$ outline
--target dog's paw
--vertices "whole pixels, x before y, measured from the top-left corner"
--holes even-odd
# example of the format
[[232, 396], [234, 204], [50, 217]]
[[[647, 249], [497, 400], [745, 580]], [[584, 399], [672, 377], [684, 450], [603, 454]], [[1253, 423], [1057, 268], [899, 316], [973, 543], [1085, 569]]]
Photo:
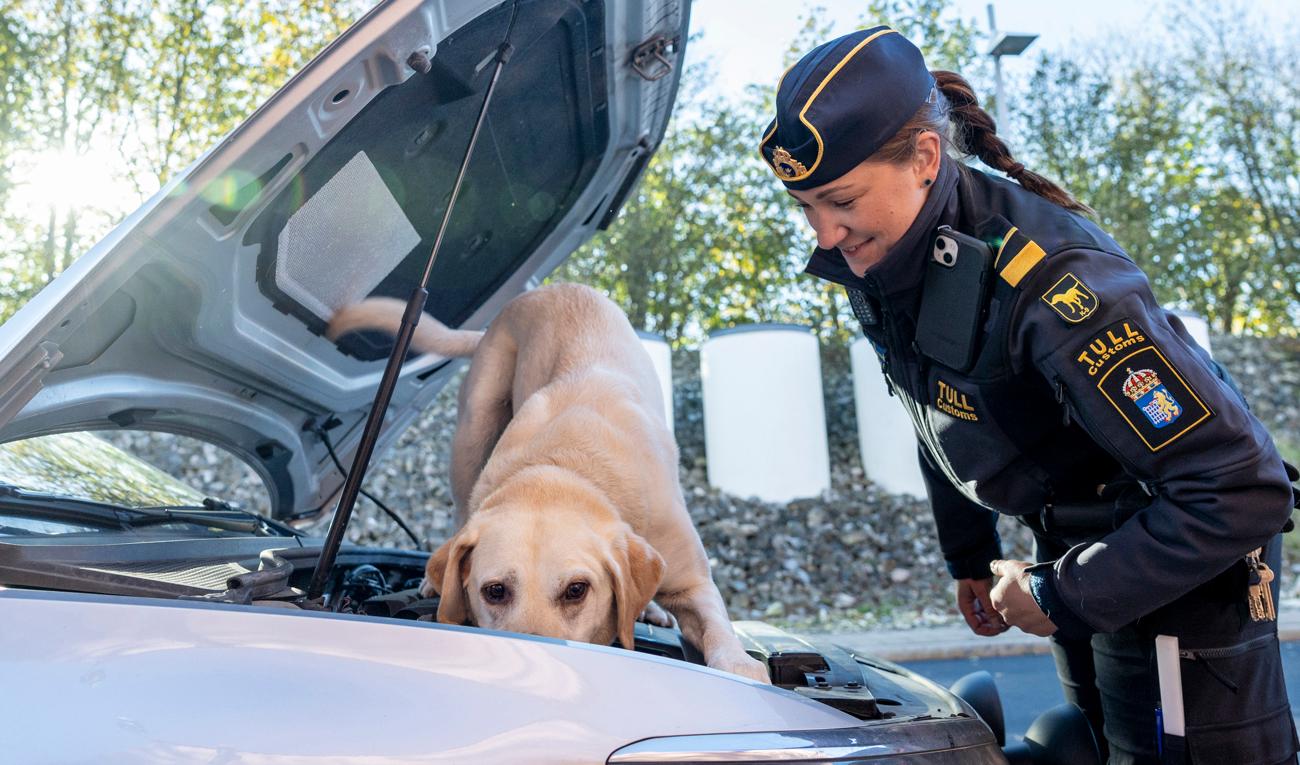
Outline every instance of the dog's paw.
[[726, 656], [716, 657], [708, 662], [708, 667], [732, 673], [766, 684], [771, 684], [771, 679], [767, 668], [765, 664], [753, 658], [746, 653], [742, 652], [737, 656]]
[[673, 616], [652, 600], [648, 603], [646, 607], [640, 615], [638, 621], [666, 628], [672, 628], [676, 626], [676, 621]]
[[431, 598], [437, 596], [439, 594], [429, 579], [426, 576], [422, 581], [419, 590], [420, 596], [424, 598]]

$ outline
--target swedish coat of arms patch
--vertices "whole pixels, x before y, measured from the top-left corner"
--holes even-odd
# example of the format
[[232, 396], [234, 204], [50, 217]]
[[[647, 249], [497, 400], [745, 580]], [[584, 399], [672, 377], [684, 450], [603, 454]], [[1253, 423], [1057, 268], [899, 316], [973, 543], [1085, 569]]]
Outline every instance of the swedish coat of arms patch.
[[1107, 365], [1097, 384], [1099, 390], [1151, 451], [1160, 450], [1210, 417], [1214, 414], [1155, 345], [1147, 341], [1138, 348]]
[[1067, 322], [1080, 323], [1094, 314], [1099, 306], [1099, 301], [1095, 294], [1072, 273], [1068, 273], [1042, 295], [1042, 300]]
[[1134, 402], [1155, 428], [1164, 428], [1175, 422], [1184, 413], [1176, 399], [1161, 382], [1158, 374], [1153, 369], [1141, 369], [1136, 371], [1130, 370], [1122, 388], [1123, 393]]

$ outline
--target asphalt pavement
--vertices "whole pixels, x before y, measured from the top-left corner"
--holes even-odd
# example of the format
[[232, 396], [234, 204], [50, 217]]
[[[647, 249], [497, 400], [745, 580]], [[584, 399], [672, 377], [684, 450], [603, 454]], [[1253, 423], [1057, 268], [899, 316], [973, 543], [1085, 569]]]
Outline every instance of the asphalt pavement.
[[[945, 659], [968, 659], [974, 657], [1019, 656], [1030, 654], [1048, 654], [1050, 650], [1048, 639], [1026, 634], [1015, 628], [994, 637], [983, 637], [973, 634], [964, 623], [939, 627], [835, 633], [831, 639], [844, 647], [904, 664], [912, 662]], [[1280, 601], [1278, 608], [1279, 637], [1283, 642], [1300, 641], [1300, 598]]]
[[[989, 671], [996, 681], [1002, 701], [1008, 737], [1020, 737], [1040, 712], [1065, 701], [1057, 680], [1047, 639], [1028, 635], [1015, 629], [991, 638], [974, 635], [963, 623], [951, 626], [835, 634], [829, 639], [845, 647], [897, 662], [947, 687], [966, 674], [981, 670]], [[1300, 710], [1300, 599], [1290, 599], [1279, 602], [1278, 614], [1283, 663], [1293, 714]]]
[[[999, 690], [1008, 737], [1021, 737], [1039, 713], [1064, 702], [1051, 655], [1041, 654], [1023, 654], [1011, 656], [977, 656], [962, 658], [907, 662], [903, 665], [946, 687], [969, 673], [982, 670], [987, 671], [993, 676]], [[1288, 691], [1294, 717], [1300, 708], [1300, 642], [1290, 641], [1282, 644], [1282, 656]]]

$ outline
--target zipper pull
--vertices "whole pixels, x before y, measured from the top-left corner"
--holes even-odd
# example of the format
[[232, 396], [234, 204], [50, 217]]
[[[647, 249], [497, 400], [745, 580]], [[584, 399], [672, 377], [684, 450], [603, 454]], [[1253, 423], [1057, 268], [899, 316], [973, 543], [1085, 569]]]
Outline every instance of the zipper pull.
[[1062, 425], [1068, 427], [1071, 423], [1070, 405], [1066, 397], [1064, 385], [1059, 378], [1054, 378], [1056, 402], [1062, 407]]

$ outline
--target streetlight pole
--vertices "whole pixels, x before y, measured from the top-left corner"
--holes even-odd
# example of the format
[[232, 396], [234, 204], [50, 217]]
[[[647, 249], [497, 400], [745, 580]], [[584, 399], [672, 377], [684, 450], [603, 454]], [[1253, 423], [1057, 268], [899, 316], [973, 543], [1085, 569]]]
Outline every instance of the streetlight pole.
[[[1001, 55], [990, 54], [994, 60], [995, 72], [996, 126], [1000, 130], [1005, 130], [1007, 126], [1005, 115], [1005, 104], [1002, 73]], [[996, 44], [997, 38], [997, 30], [994, 5], [989, 2], [987, 10], [990, 32], [990, 37]]]
[[999, 135], [1005, 136], [1009, 129], [1009, 124], [1006, 111], [1006, 99], [1004, 95], [1001, 61], [1003, 56], [1013, 56], [1022, 54], [1039, 35], [1033, 34], [1006, 33], [998, 34], [993, 3], [988, 3], [987, 10], [992, 44], [988, 54], [994, 59], [995, 75], [996, 120]]

